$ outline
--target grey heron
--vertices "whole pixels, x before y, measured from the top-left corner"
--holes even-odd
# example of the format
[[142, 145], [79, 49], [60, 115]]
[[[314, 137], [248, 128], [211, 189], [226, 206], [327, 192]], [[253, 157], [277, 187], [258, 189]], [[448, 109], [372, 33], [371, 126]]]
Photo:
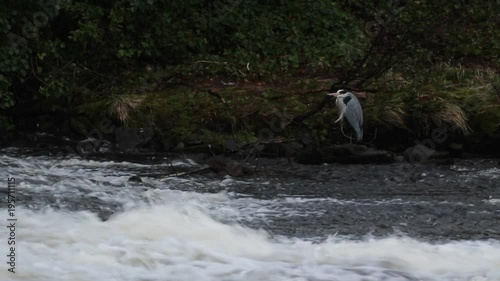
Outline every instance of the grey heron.
[[327, 95], [336, 97], [336, 105], [339, 111], [339, 117], [334, 123], [341, 121], [346, 118], [348, 122], [354, 130], [356, 134], [357, 141], [361, 141], [363, 137], [363, 113], [362, 108], [360, 103], [354, 94], [348, 91], [340, 88], [337, 92], [333, 92], [333, 87], [332, 88], [332, 92]]

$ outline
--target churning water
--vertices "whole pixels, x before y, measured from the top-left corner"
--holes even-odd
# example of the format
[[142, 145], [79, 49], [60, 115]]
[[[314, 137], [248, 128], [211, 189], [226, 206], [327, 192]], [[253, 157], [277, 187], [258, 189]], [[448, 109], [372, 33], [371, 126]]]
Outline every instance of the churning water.
[[[464, 161], [450, 167], [430, 166], [400, 167], [396, 165], [370, 166], [352, 166], [330, 165], [300, 167], [301, 171], [266, 173], [239, 179], [211, 174], [158, 179], [143, 177], [143, 183], [127, 181], [131, 175], [150, 172], [152, 165], [58, 156], [29, 156], [17, 153], [16, 149], [0, 150], [0, 175], [6, 188], [8, 176], [16, 179], [17, 216], [15, 274], [9, 272], [6, 263], [8, 228], [0, 227], [2, 265], [0, 269], [0, 280], [46, 281], [51, 280], [128, 280], [132, 281], [233, 280], [308, 280], [312, 281], [391, 280], [481, 281], [500, 280], [500, 183], [500, 170], [489, 160]], [[155, 165], [156, 171], [180, 167], [197, 167], [193, 160], [178, 160], [171, 163]], [[8, 210], [4, 199], [0, 203], [0, 225], [6, 225]]]

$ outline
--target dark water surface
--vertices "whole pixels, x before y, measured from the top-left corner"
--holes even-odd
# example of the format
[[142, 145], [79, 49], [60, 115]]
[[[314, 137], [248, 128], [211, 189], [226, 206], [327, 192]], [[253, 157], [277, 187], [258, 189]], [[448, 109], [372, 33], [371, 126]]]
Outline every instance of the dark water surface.
[[[202, 193], [228, 192], [235, 202], [256, 198], [266, 211], [262, 211], [268, 221], [243, 220], [239, 221], [254, 228], [263, 228], [274, 234], [301, 237], [325, 236], [334, 233], [357, 237], [367, 235], [383, 236], [394, 233], [429, 239], [500, 239], [500, 168], [494, 159], [457, 160], [451, 165], [422, 164], [405, 162], [380, 165], [300, 165], [290, 168], [287, 161], [282, 159], [261, 160], [253, 175], [237, 178], [219, 175], [212, 172], [182, 176], [179, 181], [167, 187], [172, 190], [192, 191]], [[96, 193], [77, 185], [78, 192], [60, 194], [48, 191], [20, 190], [19, 195], [21, 204], [31, 207], [50, 206], [57, 208], [67, 208], [71, 210], [89, 210], [97, 212], [104, 219], [123, 208], [123, 204], [102, 200]], [[118, 166], [111, 164], [114, 175], [127, 176], [160, 172], [165, 173], [195, 169], [197, 165], [187, 157], [183, 159], [143, 159], [140, 166], [122, 164]], [[39, 180], [41, 184], [64, 181], [64, 175], [48, 175], [37, 181], [37, 176], [21, 179], [36, 185]], [[139, 194], [144, 191], [166, 187], [153, 183], [129, 183], [128, 188]], [[92, 167], [87, 166], [80, 169], [81, 173], [91, 173], [105, 167], [109, 159], [80, 160], [105, 164]], [[71, 158], [53, 157], [54, 167], [64, 168], [65, 162], [71, 167]], [[5, 153], [14, 159], [9, 165], [15, 174], [15, 158], [25, 158], [12, 148]], [[87, 181], [112, 186], [113, 182], [106, 182], [89, 177]], [[50, 159], [50, 156], [39, 156], [38, 159]], [[173, 161], [180, 165], [168, 166]]]
[[[273, 280], [314, 281], [318, 280], [359, 281], [373, 280], [480, 281], [500, 280], [500, 168], [494, 159], [462, 159], [448, 165], [399, 163], [383, 165], [295, 165], [292, 169], [284, 159], [261, 159], [252, 175], [236, 178], [209, 171], [170, 177], [149, 177], [143, 175], [170, 174], [198, 169], [202, 164], [199, 155], [176, 158], [154, 155], [140, 159], [91, 158], [43, 153], [27, 149], [9, 148], [0, 151], [1, 178], [16, 177], [17, 210], [22, 227], [19, 237], [23, 242], [19, 248], [27, 265], [17, 279], [23, 280]], [[6, 214], [6, 202], [2, 198], [0, 205], [2, 216]], [[132, 175], [141, 175], [142, 182], [128, 181]], [[7, 270], [0, 270], [0, 280], [12, 280], [5, 276]], [[7, 236], [6, 229], [0, 229], [0, 236]]]

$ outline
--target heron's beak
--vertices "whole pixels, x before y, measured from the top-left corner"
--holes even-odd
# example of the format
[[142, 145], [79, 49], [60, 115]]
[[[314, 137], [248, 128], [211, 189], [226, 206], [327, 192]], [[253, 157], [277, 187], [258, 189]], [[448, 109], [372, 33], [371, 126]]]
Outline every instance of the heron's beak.
[[331, 96], [338, 97], [339, 93], [329, 93], [326, 95]]

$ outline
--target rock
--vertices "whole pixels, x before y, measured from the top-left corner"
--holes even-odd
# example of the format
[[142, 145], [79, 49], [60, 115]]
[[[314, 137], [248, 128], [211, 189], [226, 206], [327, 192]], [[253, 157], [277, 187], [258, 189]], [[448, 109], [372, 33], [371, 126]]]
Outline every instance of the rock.
[[77, 143], [76, 148], [76, 152], [80, 155], [86, 155], [100, 151], [99, 150], [99, 149], [103, 142], [97, 139], [93, 138], [88, 138]]
[[37, 130], [45, 132], [49, 132], [55, 128], [59, 127], [55, 125], [56, 123], [56, 121], [53, 116], [49, 115], [41, 115], [36, 118], [36, 122]]
[[402, 162], [406, 160], [405, 159], [404, 156], [398, 155], [394, 157], [394, 160], [398, 162]]
[[153, 137], [154, 133], [152, 127], [144, 128], [135, 128], [123, 127], [115, 129], [115, 138], [116, 144], [118, 149], [126, 151], [130, 150], [134, 150], [145, 146], [149, 142], [150, 142]]
[[318, 165], [321, 159], [321, 163], [332, 163], [355, 164], [384, 163], [390, 163], [394, 161], [394, 157], [393, 154], [387, 151], [377, 150], [363, 145], [353, 144], [344, 144], [340, 145], [335, 145], [312, 149], [304, 150], [297, 155], [297, 160], [299, 163], [316, 162]]
[[226, 165], [226, 171], [230, 176], [237, 177], [244, 176], [252, 174], [252, 168], [247, 165], [233, 161], [229, 161]]
[[450, 166], [455, 164], [455, 160], [452, 158], [446, 158], [442, 159], [437, 159], [433, 162], [437, 165]]
[[136, 175], [132, 176], [127, 180], [130, 182], [142, 182], [142, 179], [138, 176], [134, 176]]
[[464, 144], [460, 143], [456, 143], [454, 142], [448, 145], [448, 151], [450, 155], [450, 157], [461, 157], [464, 150]]
[[433, 159], [446, 159], [451, 157], [450, 154], [450, 152], [446, 151], [437, 151], [428, 158]]
[[182, 152], [184, 150], [185, 146], [186, 145], [182, 142], [180, 142], [176, 145], [177, 146], [173, 148], [172, 151], [177, 152]]
[[14, 136], [13, 132], [8, 131], [3, 128], [0, 128], [0, 147], [5, 146], [7, 146], [14, 141]]
[[405, 150], [404, 155], [405, 160], [411, 163], [427, 161], [439, 165], [454, 165], [454, 160], [450, 157], [453, 157], [457, 154], [454, 154], [449, 151], [437, 151], [426, 146], [421, 144], [418, 144]]
[[417, 144], [414, 146], [406, 149], [404, 153], [405, 159], [411, 163], [416, 162], [422, 162], [428, 159], [435, 154], [436, 154], [436, 151], [424, 145], [420, 144]]
[[318, 165], [324, 163], [321, 152], [316, 148], [311, 146], [308, 147], [298, 152], [295, 158], [297, 162], [301, 164], [312, 165]]
[[253, 170], [251, 166], [243, 163], [238, 162], [229, 158], [222, 156], [215, 156], [208, 159], [208, 164], [212, 170], [220, 174], [227, 174], [234, 177], [237, 177], [249, 175], [253, 173]]
[[224, 148], [225, 152], [233, 153], [237, 152], [237, 151], [239, 147], [238, 143], [233, 139], [230, 139], [225, 142]]
[[489, 137], [482, 138], [480, 141], [475, 143], [468, 146], [468, 152], [474, 154], [478, 154], [487, 155], [495, 157], [500, 157], [500, 126], [498, 132]]
[[220, 145], [202, 144], [200, 145], [186, 146], [182, 149], [184, 153], [195, 154], [202, 153], [210, 155], [218, 155], [223, 153], [224, 151], [224, 147]]

